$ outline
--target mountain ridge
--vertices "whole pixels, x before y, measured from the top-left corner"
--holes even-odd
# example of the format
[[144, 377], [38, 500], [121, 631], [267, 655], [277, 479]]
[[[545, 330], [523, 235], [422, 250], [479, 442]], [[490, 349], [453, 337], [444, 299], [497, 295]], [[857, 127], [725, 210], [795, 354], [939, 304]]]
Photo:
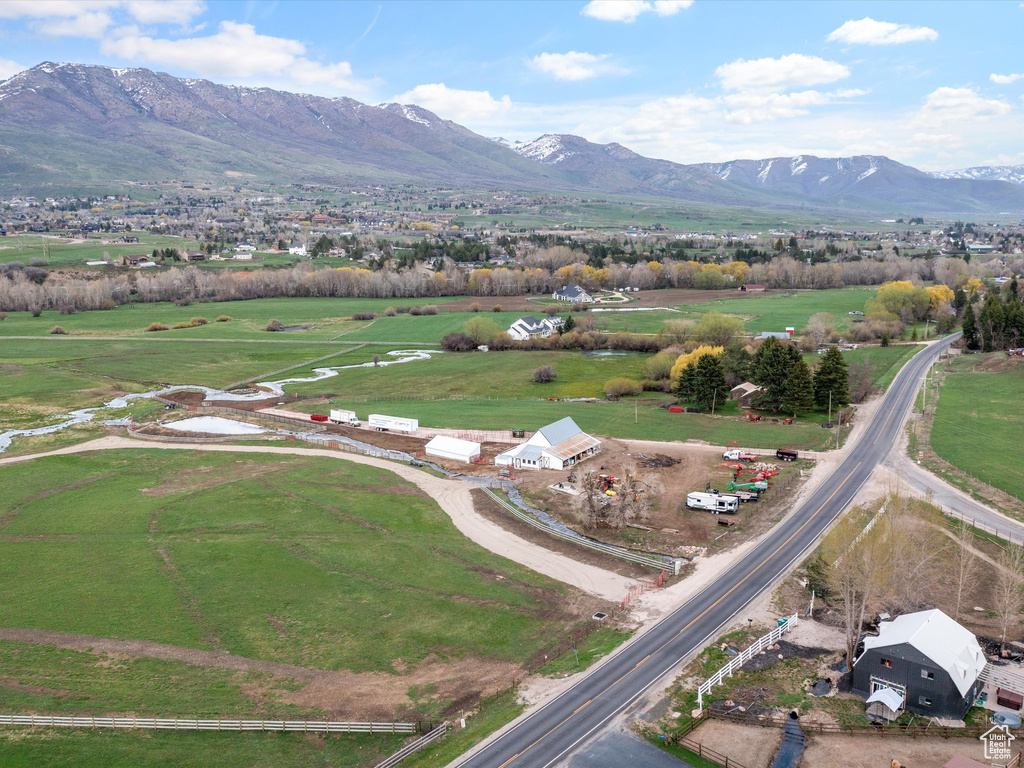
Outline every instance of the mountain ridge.
[[417, 105], [392, 103], [368, 105], [347, 97], [327, 97], [180, 78], [142, 68], [120, 68], [44, 62], [0, 83], [0, 186], [10, 189], [164, 178], [208, 181], [226, 176], [251, 177], [270, 182], [340, 184], [355, 182], [432, 184], [473, 188], [645, 196], [723, 205], [897, 213], [1024, 211], [1024, 189], [1008, 182], [973, 178], [941, 178], [879, 156], [828, 158], [805, 156], [684, 165], [641, 155], [619, 144], [597, 144], [570, 134], [546, 134], [526, 143], [489, 139]]

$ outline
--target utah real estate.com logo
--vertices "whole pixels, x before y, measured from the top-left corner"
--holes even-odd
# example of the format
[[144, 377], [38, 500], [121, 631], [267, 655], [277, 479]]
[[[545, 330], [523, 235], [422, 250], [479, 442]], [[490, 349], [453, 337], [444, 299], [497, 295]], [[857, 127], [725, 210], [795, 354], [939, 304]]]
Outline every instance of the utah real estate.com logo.
[[993, 727], [979, 737], [982, 741], [984, 746], [984, 759], [991, 762], [997, 762], [1008, 763], [1012, 758], [1011, 742], [1016, 738], [1010, 733], [1008, 725], [998, 725]]

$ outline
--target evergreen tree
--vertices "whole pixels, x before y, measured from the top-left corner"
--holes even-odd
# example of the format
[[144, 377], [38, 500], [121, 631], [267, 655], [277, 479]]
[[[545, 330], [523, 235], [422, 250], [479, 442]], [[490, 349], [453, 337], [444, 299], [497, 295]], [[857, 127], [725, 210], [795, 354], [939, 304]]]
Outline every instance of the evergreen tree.
[[575, 327], [576, 323], [574, 317], [570, 314], [568, 314], [565, 319], [559, 330], [559, 334], [571, 332]]
[[[752, 360], [753, 372], [753, 381], [761, 387], [762, 391], [756, 399], [755, 406], [776, 412], [780, 410], [785, 392], [785, 387], [793, 361], [789, 347], [773, 337], [768, 337], [755, 353]], [[794, 349], [798, 359], [800, 353]]]
[[981, 312], [978, 317], [978, 323], [981, 331], [983, 352], [990, 352], [1004, 348], [1004, 333], [1005, 315], [1003, 307], [993, 291], [986, 296]]
[[831, 395], [831, 405], [833, 410], [846, 407], [849, 403], [849, 384], [847, 364], [844, 357], [837, 347], [832, 345], [822, 357], [819, 365], [813, 376], [814, 398], [816, 407], [822, 410], [828, 409]]
[[717, 355], [706, 354], [697, 358], [697, 362], [690, 366], [687, 370], [693, 369], [693, 398], [699, 408], [709, 410], [716, 405], [721, 405], [729, 398], [729, 386], [725, 381], [725, 368]]
[[678, 399], [683, 402], [689, 402], [694, 399], [696, 387], [696, 364], [691, 364], [682, 370], [679, 376], [676, 387], [675, 392]]
[[978, 333], [973, 309], [970, 304], [965, 304], [963, 312], [962, 325], [963, 340], [967, 348], [971, 350], [977, 350], [979, 347]]
[[750, 379], [752, 374], [752, 356], [744, 347], [734, 343], [726, 349], [720, 357], [724, 366], [728, 382], [734, 386]]
[[786, 385], [782, 401], [782, 410], [786, 413], [791, 413], [795, 416], [802, 412], [813, 409], [815, 394], [810, 369], [801, 358], [791, 369]]

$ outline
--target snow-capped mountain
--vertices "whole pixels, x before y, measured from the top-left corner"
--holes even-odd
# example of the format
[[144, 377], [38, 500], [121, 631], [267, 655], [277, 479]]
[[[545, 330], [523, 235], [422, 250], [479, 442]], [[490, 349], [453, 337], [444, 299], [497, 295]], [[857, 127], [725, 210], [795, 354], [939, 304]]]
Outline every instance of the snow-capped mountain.
[[997, 181], [1003, 181], [1024, 186], [1024, 164], [1014, 166], [985, 166], [973, 167], [959, 170], [936, 172], [931, 174], [937, 178], [948, 179], [963, 179]]

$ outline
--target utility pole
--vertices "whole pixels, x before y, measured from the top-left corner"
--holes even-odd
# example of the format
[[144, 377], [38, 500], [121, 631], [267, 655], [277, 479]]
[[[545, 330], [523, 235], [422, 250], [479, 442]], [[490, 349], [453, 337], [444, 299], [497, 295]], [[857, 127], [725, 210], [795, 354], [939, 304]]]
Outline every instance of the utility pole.
[[832, 398], [832, 390], [830, 390], [829, 395], [828, 421], [831, 422], [832, 420], [831, 416]]

